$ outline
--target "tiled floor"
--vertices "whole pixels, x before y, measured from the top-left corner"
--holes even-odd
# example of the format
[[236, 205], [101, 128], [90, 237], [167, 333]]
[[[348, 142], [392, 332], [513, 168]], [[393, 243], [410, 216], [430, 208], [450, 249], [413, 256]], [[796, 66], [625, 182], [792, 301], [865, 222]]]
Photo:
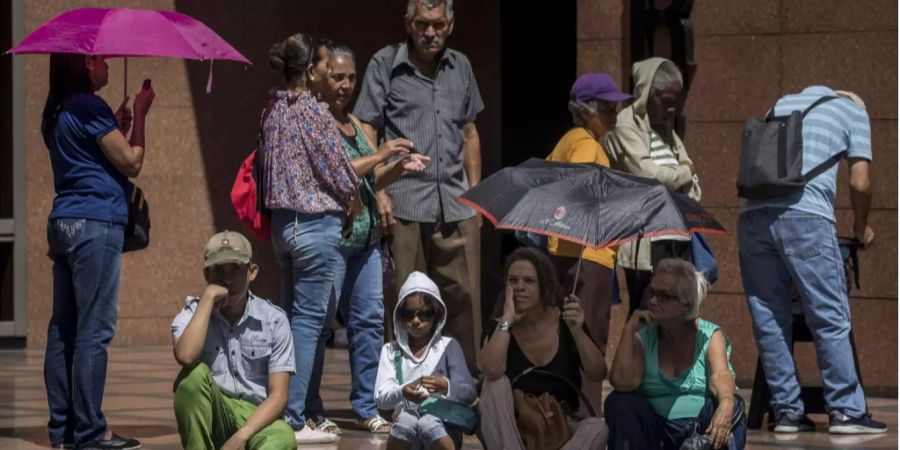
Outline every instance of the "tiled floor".
[[[111, 351], [104, 409], [111, 425], [120, 434], [139, 438], [147, 449], [176, 449], [180, 447], [172, 411], [172, 381], [179, 370], [168, 347], [145, 347], [141, 348], [116, 348]], [[47, 407], [42, 375], [42, 353], [37, 351], [0, 351], [0, 450], [39, 449], [48, 445], [46, 435]], [[844, 448], [877, 449], [897, 448], [897, 400], [871, 398], [869, 403], [875, 417], [888, 423], [891, 431], [885, 436], [837, 437], [822, 433], [805, 433], [801, 435], [781, 436], [763, 432], [751, 432], [748, 444], [749, 449], [809, 449]], [[322, 394], [336, 422], [345, 428], [345, 434], [338, 446], [331, 446], [330, 450], [379, 449], [384, 447], [384, 438], [371, 438], [367, 432], [352, 430], [352, 416], [347, 399], [349, 376], [346, 349], [329, 350], [327, 356], [326, 378], [323, 382]], [[477, 441], [470, 437], [466, 441], [465, 449], [481, 449]], [[824, 416], [812, 416], [822, 430], [827, 420]], [[745, 398], [749, 398], [749, 392], [744, 392]]]

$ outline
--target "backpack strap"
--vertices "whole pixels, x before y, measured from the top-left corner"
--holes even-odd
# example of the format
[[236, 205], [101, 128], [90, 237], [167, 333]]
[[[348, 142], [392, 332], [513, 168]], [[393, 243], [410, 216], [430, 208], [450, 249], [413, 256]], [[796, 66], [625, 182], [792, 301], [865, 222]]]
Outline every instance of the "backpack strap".
[[[845, 156], [847, 152], [839, 152], [810, 170], [807, 174], [804, 175], [804, 182], [808, 182], [828, 170], [837, 163]], [[835, 96], [823, 96], [804, 110], [801, 117], [804, 118], [811, 110], [820, 105], [827, 102], [839, 98]]]
[[820, 105], [827, 102], [839, 98], [835, 96], [824, 96], [813, 103], [803, 111], [801, 117], [805, 118], [806, 116], [811, 110]]
[[847, 153], [845, 150], [834, 155], [828, 159], [818, 165], [811, 170], [803, 176], [804, 182], [808, 183], [811, 180], [815, 178], [831, 168], [831, 167], [840, 162], [840, 161]]
[[[835, 96], [823, 96], [813, 103], [802, 112], [801, 118], [805, 118], [805, 117], [811, 110], [820, 105], [827, 102], [839, 98]], [[765, 116], [764, 120], [769, 121], [775, 117], [775, 107], [772, 107]]]

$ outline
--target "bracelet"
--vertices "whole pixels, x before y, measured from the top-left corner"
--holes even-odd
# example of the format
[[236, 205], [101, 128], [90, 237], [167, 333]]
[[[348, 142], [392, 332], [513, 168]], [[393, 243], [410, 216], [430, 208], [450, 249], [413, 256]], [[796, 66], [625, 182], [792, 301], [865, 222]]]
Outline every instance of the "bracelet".
[[502, 322], [498, 322], [496, 329], [503, 332], [509, 332], [512, 325], [510, 322], [506, 321], [500, 321]]

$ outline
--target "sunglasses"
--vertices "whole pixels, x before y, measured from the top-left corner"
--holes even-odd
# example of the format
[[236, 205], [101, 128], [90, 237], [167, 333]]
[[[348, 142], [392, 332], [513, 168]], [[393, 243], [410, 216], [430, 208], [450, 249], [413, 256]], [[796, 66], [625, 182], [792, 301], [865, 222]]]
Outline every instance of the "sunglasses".
[[655, 297], [658, 301], [663, 302], [673, 301], [676, 300], [680, 300], [680, 296], [676, 295], [662, 291], [658, 291], [650, 287], [648, 289], [649, 293], [649, 297]]
[[399, 316], [401, 320], [409, 322], [418, 317], [420, 321], [425, 322], [430, 322], [434, 320], [436, 314], [434, 310], [430, 309], [410, 310], [402, 307], [399, 311]]

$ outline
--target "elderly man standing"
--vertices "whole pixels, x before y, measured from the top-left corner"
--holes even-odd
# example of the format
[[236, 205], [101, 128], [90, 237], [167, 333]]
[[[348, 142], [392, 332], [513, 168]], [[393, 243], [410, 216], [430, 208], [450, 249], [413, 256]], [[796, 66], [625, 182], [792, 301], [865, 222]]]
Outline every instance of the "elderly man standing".
[[[671, 191], [684, 193], [699, 201], [701, 196], [699, 181], [692, 162], [684, 145], [674, 129], [675, 119], [682, 109], [684, 100], [684, 84], [681, 72], [673, 62], [663, 58], [654, 57], [635, 63], [632, 68], [632, 75], [635, 83], [633, 104], [619, 112], [615, 129], [604, 137], [603, 146], [609, 153], [613, 168], [644, 177], [656, 179]], [[620, 247], [617, 257], [618, 265], [624, 269], [630, 302], [630, 313], [637, 309], [645, 299], [645, 294], [657, 262], [664, 258], [675, 257], [690, 260], [690, 241], [683, 236], [669, 235], [644, 239], [637, 243], [628, 243]]]
[[828, 168], [798, 189], [770, 198], [748, 198], [743, 200], [738, 221], [741, 275], [760, 356], [772, 395], [770, 404], [775, 412], [775, 432], [791, 433], [814, 430], [814, 425], [806, 416], [790, 348], [792, 328], [791, 285], [795, 286], [801, 298], [806, 322], [813, 336], [830, 419], [829, 432], [841, 434], [884, 433], [887, 425], [869, 418], [862, 386], [857, 377], [849, 335], [851, 326], [843, 261], [837, 241], [834, 210], [839, 159], [848, 159], [850, 195], [854, 219], [853, 230], [861, 245], [869, 244], [875, 235], [867, 223], [870, 205], [869, 168], [872, 155], [869, 119], [862, 100], [853, 93], [835, 91], [825, 86], [811, 86], [798, 93], [782, 97], [774, 107], [774, 116], [779, 117], [810, 108], [802, 122], [802, 166], [804, 175], [823, 166]]
[[[377, 193], [384, 234], [389, 235], [396, 265], [396, 279], [402, 280], [415, 270], [426, 272], [439, 286], [447, 303], [448, 315], [445, 330], [461, 343], [470, 370], [475, 370], [475, 343], [480, 333], [480, 217], [472, 210], [456, 201], [456, 197], [477, 184], [481, 178], [480, 140], [474, 121], [483, 104], [469, 60], [462, 53], [445, 47], [454, 26], [452, 0], [409, 0], [405, 18], [408, 41], [378, 50], [369, 63], [354, 113], [363, 123], [363, 130], [374, 142], [402, 138], [413, 141], [416, 151], [431, 158], [431, 163], [425, 171], [405, 174], [385, 192]], [[393, 305], [388, 304], [385, 309], [393, 311]], [[396, 300], [385, 296], [389, 303]]]

